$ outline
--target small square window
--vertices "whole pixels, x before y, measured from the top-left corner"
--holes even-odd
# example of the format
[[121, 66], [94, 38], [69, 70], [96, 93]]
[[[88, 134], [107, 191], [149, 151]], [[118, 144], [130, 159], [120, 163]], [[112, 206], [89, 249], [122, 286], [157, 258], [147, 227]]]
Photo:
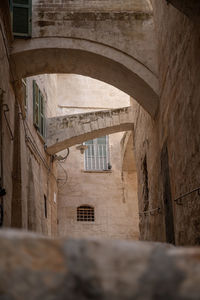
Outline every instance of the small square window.
[[95, 220], [95, 217], [94, 208], [90, 206], [84, 205], [85, 206], [81, 206], [77, 208], [77, 221], [92, 222], [96, 221]]

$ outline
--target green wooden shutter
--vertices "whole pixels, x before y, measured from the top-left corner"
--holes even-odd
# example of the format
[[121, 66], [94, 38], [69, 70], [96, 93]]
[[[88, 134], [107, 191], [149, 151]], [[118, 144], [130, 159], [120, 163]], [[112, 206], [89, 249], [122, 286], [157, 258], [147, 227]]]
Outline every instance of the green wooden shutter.
[[33, 122], [36, 127], [39, 128], [39, 89], [34, 79], [33, 84]]
[[46, 132], [45, 123], [45, 104], [44, 97], [37, 84], [35, 80], [33, 82], [33, 122], [40, 134], [44, 137], [45, 137], [45, 130]]
[[20, 37], [30, 37], [31, 35], [31, 27], [32, 19], [31, 21], [32, 13], [32, 0], [11, 0], [10, 6], [11, 4], [11, 9], [12, 25], [13, 35]]
[[45, 137], [45, 120], [44, 109], [45, 111], [44, 104], [44, 98], [41, 92], [40, 93], [40, 132], [43, 137]]
[[23, 102], [25, 108], [27, 108], [27, 85], [26, 78], [24, 79], [22, 79], [23, 93], [23, 100], [24, 104]]

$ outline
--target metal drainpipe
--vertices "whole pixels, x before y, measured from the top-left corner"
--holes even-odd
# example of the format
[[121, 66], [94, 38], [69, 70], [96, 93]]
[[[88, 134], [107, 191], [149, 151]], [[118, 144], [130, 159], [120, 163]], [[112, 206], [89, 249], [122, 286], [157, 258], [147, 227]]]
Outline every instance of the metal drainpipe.
[[4, 188], [3, 187], [4, 182], [3, 181], [3, 96], [5, 92], [0, 87], [0, 227], [4, 226], [3, 225], [3, 196], [5, 196], [6, 192]]

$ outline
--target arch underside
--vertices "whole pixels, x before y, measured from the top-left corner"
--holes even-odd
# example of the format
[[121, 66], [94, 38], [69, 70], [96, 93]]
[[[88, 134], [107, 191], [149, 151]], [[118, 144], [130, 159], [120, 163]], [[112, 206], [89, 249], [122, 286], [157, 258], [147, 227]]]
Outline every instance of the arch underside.
[[[51, 139], [47, 139], [46, 150], [50, 155], [53, 155], [65, 149], [73, 146], [78, 144], [82, 144], [84, 142], [88, 140], [90, 140], [115, 133], [120, 132], [126, 131], [133, 130], [134, 124], [132, 123], [127, 123], [129, 122], [122, 124], [108, 127], [107, 129], [103, 128], [96, 130], [87, 132], [84, 134], [80, 134], [79, 136], [69, 137], [71, 138], [62, 139], [58, 142], [55, 141], [52, 143]], [[58, 131], [58, 135], [56, 135], [56, 137], [60, 137], [59, 136], [60, 131]]]
[[158, 81], [156, 76], [145, 66], [130, 56], [116, 49], [100, 44], [83, 40], [76, 40], [65, 38], [36, 38], [28, 40], [16, 40], [13, 45], [13, 50], [11, 54], [11, 62], [13, 66], [16, 81], [23, 78], [35, 75], [55, 73], [66, 73], [77, 74], [94, 78], [110, 84], [126, 93], [139, 102], [142, 107], [154, 118], [158, 108]]
[[136, 172], [136, 164], [134, 154], [134, 148], [133, 135], [133, 131], [130, 131], [125, 133], [123, 138], [121, 141], [121, 155], [122, 167], [122, 171], [129, 172]]

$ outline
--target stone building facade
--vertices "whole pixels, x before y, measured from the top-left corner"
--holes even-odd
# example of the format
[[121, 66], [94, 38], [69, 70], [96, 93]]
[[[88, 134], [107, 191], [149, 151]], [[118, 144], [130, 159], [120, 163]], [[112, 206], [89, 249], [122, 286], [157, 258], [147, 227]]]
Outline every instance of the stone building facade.
[[[58, 195], [58, 220], [59, 224], [58, 228], [59, 236], [64, 237], [96, 237], [126, 239], [138, 239], [139, 235], [138, 222], [137, 178], [136, 174], [136, 170], [123, 170], [123, 162], [125, 156], [121, 157], [122, 150], [120, 143], [124, 134], [123, 132], [113, 134], [108, 136], [108, 148], [106, 152], [111, 169], [107, 169], [107, 166], [98, 164], [102, 158], [98, 156], [96, 161], [92, 161], [93, 165], [89, 165], [89, 170], [86, 165], [87, 153], [87, 149], [82, 155], [77, 145], [69, 148], [69, 155], [64, 163], [61, 161], [58, 166], [58, 186], [59, 190]], [[123, 107], [130, 105], [130, 97], [117, 89], [106, 84], [86, 77], [74, 75], [58, 75], [58, 115], [84, 113], [94, 111], [105, 110]], [[80, 206], [87, 206], [94, 208], [94, 221], [77, 221], [77, 211]], [[99, 151], [94, 145], [90, 145], [89, 151]], [[66, 149], [61, 153], [57, 154], [66, 155]], [[100, 153], [102, 148], [97, 145]], [[134, 158], [130, 158], [129, 165]], [[99, 166], [94, 166], [96, 162]]]
[[[144, 172], [148, 173], [148, 205], [150, 209], [162, 208], [160, 212], [152, 216], [148, 215], [140, 220], [141, 228], [141, 238], [147, 240], [154, 240], [174, 242], [178, 245], [199, 245], [199, 196], [198, 192], [199, 184], [199, 116], [199, 72], [200, 65], [199, 56], [200, 47], [199, 38], [199, 19], [194, 11], [190, 18], [164, 1], [157, 1], [152, 1], [154, 10], [156, 32], [158, 41], [158, 56], [160, 88], [160, 104], [156, 119], [151, 119], [142, 108], [135, 104], [136, 120], [134, 138], [138, 177], [139, 210], [143, 211], [145, 204], [144, 186], [146, 185]], [[178, 197], [190, 193], [183, 198], [175, 202]], [[143, 165], [145, 158], [147, 167], [145, 172]]]
[[[46, 116], [53, 116], [55, 101], [54, 89], [55, 81], [53, 75], [38, 76], [27, 79], [24, 86], [21, 80], [19, 83], [14, 82], [12, 70], [9, 68], [10, 62], [9, 53], [13, 39], [11, 30], [10, 11], [7, 1], [3, 1], [0, 6], [0, 49], [1, 57], [0, 80], [0, 166], [1, 214], [1, 226], [7, 227], [22, 228], [32, 231], [36, 231], [51, 236], [57, 236], [57, 207], [54, 201], [57, 190], [56, 174], [55, 163], [52, 163], [51, 158], [44, 152], [44, 140], [34, 125], [33, 118], [33, 81], [35, 81], [40, 89], [44, 97]], [[45, 216], [45, 208], [47, 213]]]
[[[200, 155], [199, 142], [200, 78], [200, 2], [196, 0], [39, 0], [0, 0], [0, 226], [36, 231], [41, 235], [15, 230], [0, 230], [0, 299], [113, 299], [118, 300], [139, 299], [199, 299], [200, 289], [200, 248], [195, 246], [200, 245]], [[56, 116], [58, 128], [77, 135], [84, 130], [84, 142], [88, 136], [87, 127], [95, 137], [94, 119], [100, 126], [108, 121], [110, 128], [116, 120], [119, 131], [126, 116], [133, 132], [117, 133], [110, 138], [113, 159], [111, 172], [101, 173], [82, 172], [84, 156], [79, 151], [85, 145], [74, 146], [64, 163], [62, 157], [69, 152], [64, 149], [63, 153], [49, 152], [43, 134], [44, 105], [46, 116], [50, 121]], [[87, 104], [87, 111], [93, 108], [92, 99], [87, 98], [88, 93], [77, 101], [75, 97], [81, 85], [77, 75], [88, 76], [112, 85], [131, 97], [131, 109], [119, 109], [105, 112], [82, 115], [83, 106]], [[89, 216], [94, 224], [74, 223], [78, 206], [91, 207]], [[107, 240], [87, 239], [47, 239], [42, 235], [69, 237], [72, 231], [74, 236], [106, 236]], [[146, 242], [115, 241], [107, 239], [116, 238], [137, 238], [138, 213], [139, 217], [139, 238]], [[80, 132], [68, 114], [82, 113], [73, 117], [77, 120], [84, 120]], [[101, 202], [104, 193], [109, 200], [104, 204], [106, 208], [100, 219], [98, 212], [103, 212]], [[114, 97], [121, 106], [121, 94], [109, 94], [110, 103]], [[55, 135], [54, 150], [60, 148], [58, 129]], [[57, 99], [62, 96], [67, 105], [57, 107]], [[101, 105], [108, 107], [105, 95], [101, 94]], [[99, 96], [93, 89], [96, 85], [90, 85], [90, 95]], [[68, 84], [64, 90], [58, 85], [67, 79]], [[25, 95], [24, 77], [27, 85], [27, 99]], [[100, 92], [108, 91], [102, 83]], [[138, 191], [138, 212], [135, 205]], [[85, 77], [81, 83], [87, 88]], [[191, 247], [176, 247], [172, 246], [187, 245]], [[105, 182], [112, 186], [109, 191]], [[73, 97], [73, 108], [69, 97]], [[89, 185], [95, 183], [95, 190]]]
[[[56, 75], [44, 75], [27, 78], [26, 81], [26, 117], [24, 121], [22, 119], [22, 129], [20, 138], [21, 142], [21, 167], [22, 189], [22, 201], [24, 206], [22, 209], [24, 216], [22, 216], [22, 220], [26, 220], [26, 215], [28, 216], [27, 223], [23, 223], [23, 228], [34, 231], [43, 233], [50, 236], [57, 236], [57, 172], [56, 164], [44, 151], [46, 125], [45, 124], [45, 118], [55, 116], [56, 106]], [[42, 108], [40, 103], [38, 103], [38, 114], [40, 118], [41, 110], [43, 110], [44, 119], [43, 132], [40, 131], [41, 124], [36, 127], [35, 116], [37, 108], [34, 105], [35, 98], [39, 97], [43, 97]], [[36, 86], [39, 90], [34, 90]]]
[[[199, 13], [198, 6], [188, 0], [171, 0], [167, 1], [153, 0], [110, 1], [105, 5], [105, 1], [59, 1], [34, 0], [32, 8], [32, 34], [27, 38], [13, 38], [9, 6], [7, 0], [2, 0], [0, 6], [0, 53], [1, 67], [0, 72], [1, 132], [0, 136], [1, 152], [1, 224], [4, 215], [3, 225], [9, 227], [29, 228], [27, 224], [36, 224], [37, 230], [50, 234], [56, 231], [56, 212], [52, 214], [53, 221], [40, 220], [39, 205], [36, 200], [34, 206], [28, 204], [28, 194], [40, 193], [41, 200], [49, 193], [50, 203], [54, 206], [54, 193], [57, 193], [52, 175], [51, 191], [47, 191], [49, 167], [52, 173], [56, 164], [43, 148], [43, 144], [32, 125], [31, 131], [48, 165], [48, 170], [41, 171], [44, 167], [38, 167], [24, 139], [22, 116], [25, 121], [25, 109], [23, 101], [22, 78], [49, 73], [71, 73], [87, 76], [104, 81], [122, 90], [137, 101], [133, 103], [134, 113], [133, 119], [134, 127], [133, 137], [138, 181], [138, 191], [141, 239], [174, 243], [178, 245], [195, 245], [199, 244], [199, 114]], [[25, 182], [37, 177], [39, 182], [29, 193]], [[34, 221], [28, 218], [27, 206], [34, 212]], [[40, 191], [39, 177], [41, 173], [45, 183]], [[28, 164], [34, 165], [35, 174], [30, 174]], [[32, 121], [27, 114], [27, 123]], [[38, 85], [42, 82], [38, 78]], [[185, 197], [177, 200], [181, 195]]]
[[[116, 92], [117, 90], [102, 83], [96, 84], [89, 84], [90, 81], [86, 80], [79, 81], [80, 85], [88, 84], [88, 88], [85, 92], [81, 94], [74, 77], [69, 75], [66, 80], [65, 76], [49, 75], [35, 76], [27, 78], [24, 86], [21, 82], [14, 85], [14, 91], [9, 83], [12, 79], [8, 69], [8, 60], [6, 63], [6, 52], [9, 47], [9, 35], [12, 40], [12, 35], [10, 31], [9, 16], [4, 13], [8, 7], [6, 5], [2, 9], [3, 18], [7, 18], [2, 24], [2, 44], [2, 60], [3, 62], [1, 70], [1, 103], [2, 107], [1, 116], [2, 127], [1, 141], [2, 145], [1, 150], [1, 179], [1, 189], [6, 191], [6, 195], [2, 196], [2, 220], [3, 226], [17, 228], [21, 228], [42, 233], [49, 236], [66, 235], [59, 225], [59, 231], [56, 223], [62, 224], [64, 220], [57, 212], [58, 201], [63, 201], [62, 192], [62, 188], [58, 196], [58, 182], [60, 174], [57, 174], [57, 162], [44, 151], [45, 139], [40, 133], [34, 124], [34, 110], [33, 105], [34, 99], [34, 94], [33, 87], [35, 82], [44, 98], [45, 116], [46, 118], [58, 115], [90, 111], [94, 111], [96, 106], [108, 107], [106, 109], [120, 107], [124, 104], [128, 105], [129, 97], [122, 93]], [[116, 185], [119, 192], [113, 192], [112, 198], [116, 197], [116, 203], [112, 211], [116, 211], [120, 213], [120, 206], [127, 206], [122, 201], [124, 194], [124, 189], [121, 178], [121, 166], [119, 161], [117, 168], [114, 168], [117, 175], [110, 173], [106, 174], [110, 179], [110, 185]], [[117, 227], [110, 235], [128, 238], [138, 237], [138, 229], [133, 229], [131, 217], [127, 207], [119, 218], [123, 224], [122, 217], [129, 218], [128, 225], [123, 225], [129, 227], [129, 232], [125, 237], [125, 227], [117, 232]], [[62, 108], [56, 105], [63, 104], [66, 95], [70, 106], [90, 105], [93, 109], [72, 109]], [[79, 151], [76, 150], [75, 161], [72, 160], [72, 167], [70, 171], [73, 180], [77, 180], [74, 166], [78, 157], [82, 159], [83, 157], [79, 155]], [[121, 134], [116, 134], [117, 149], [114, 148], [116, 158], [120, 161], [120, 144]], [[99, 231], [104, 236], [109, 235], [108, 230], [107, 217], [100, 226], [105, 228]], [[137, 200], [135, 196], [135, 223], [137, 228]], [[5, 121], [4, 112], [8, 107], [10, 112], [5, 112], [8, 122]], [[73, 229], [67, 226], [67, 230], [73, 234]], [[96, 187], [98, 184], [98, 173], [96, 176]], [[121, 95], [125, 99], [121, 104]], [[107, 187], [107, 197], [109, 197], [109, 190]], [[82, 180], [83, 172], [78, 180]], [[18, 99], [15, 104], [15, 94]], [[95, 189], [95, 184], [89, 189]], [[67, 210], [69, 215], [70, 206]], [[103, 208], [106, 214], [107, 209]], [[71, 163], [67, 160], [67, 165]], [[87, 101], [88, 97], [92, 100]], [[135, 235], [131, 232], [136, 231]], [[4, 40], [7, 33], [7, 39]], [[63, 79], [67, 81], [64, 84]], [[112, 202], [110, 206], [112, 209]]]
[[[1, 159], [2, 169], [2, 186], [5, 190], [6, 194], [2, 200], [2, 218], [3, 225], [7, 227], [22, 228], [32, 231], [40, 232], [50, 236], [57, 236], [57, 205], [56, 201], [57, 193], [57, 187], [56, 168], [55, 164], [48, 155], [44, 152], [45, 136], [45, 125], [41, 134], [34, 121], [34, 94], [33, 87], [37, 84], [38, 90], [43, 97], [43, 108], [45, 116], [53, 116], [55, 109], [55, 80], [52, 74], [33, 77], [28, 78], [23, 82], [24, 88], [23, 100], [24, 102], [24, 116], [17, 102], [14, 104], [14, 111], [12, 111], [12, 103], [8, 103], [10, 89], [3, 90], [2, 99], [2, 128], [2, 141], [3, 145], [1, 149], [2, 161]], [[12, 176], [8, 176], [7, 171], [9, 164], [12, 170]], [[9, 142], [9, 146], [4, 143], [7, 138]]]
[[[57, 115], [96, 111], [102, 108], [116, 108], [129, 105], [129, 97], [108, 85], [79, 77], [58, 75], [43, 75], [26, 78], [25, 85], [21, 84], [22, 90], [20, 95], [20, 85], [15, 92], [19, 98], [20, 107], [17, 101], [13, 106], [12, 91], [10, 86], [5, 87], [5, 83], [10, 81], [10, 77], [5, 81], [3, 74], [7, 74], [6, 66], [2, 70], [2, 113], [2, 166], [2, 170], [7, 170], [2, 173], [2, 183], [1, 187], [5, 189], [6, 195], [2, 197], [2, 204], [3, 226], [21, 228], [51, 236], [64, 235], [76, 236], [76, 232], [64, 218], [62, 205], [66, 206], [66, 215], [70, 214], [71, 207], [69, 194], [70, 184], [66, 185], [64, 190], [57, 184], [62, 173], [57, 172], [57, 162], [44, 151], [45, 139], [34, 124], [34, 89], [34, 81], [44, 98], [45, 118], [53, 117]], [[132, 194], [125, 191], [126, 179], [123, 179], [120, 152], [120, 141], [123, 135], [119, 133], [110, 138], [110, 149], [112, 153], [113, 168], [111, 172], [101, 174], [102, 188], [109, 177], [104, 197], [110, 199], [109, 205], [103, 203], [97, 198], [103, 195], [101, 189], [93, 202], [102, 204], [97, 222], [94, 226], [93, 235], [106, 237], [138, 238], [137, 219], [138, 221], [137, 196], [133, 199]], [[83, 168], [83, 155], [82, 157], [74, 146], [70, 151], [70, 157], [64, 167], [70, 168], [70, 177], [74, 182], [83, 181], [87, 178], [83, 188], [87, 186], [86, 182], [89, 181], [89, 186], [86, 190], [87, 194], [95, 190], [99, 184], [99, 174], [93, 174], [93, 184], [91, 185], [91, 174], [80, 172], [78, 179], [75, 169], [78, 158], [82, 170]], [[4, 120], [4, 111], [7, 105], [10, 110], [7, 114], [8, 124]], [[126, 182], [132, 190], [132, 182], [137, 180], [130, 177]], [[62, 107], [63, 104], [68, 104], [74, 107]], [[79, 109], [78, 106], [86, 106], [87, 109]], [[110, 185], [115, 187], [111, 193]], [[9, 174], [14, 173], [13, 179]], [[84, 234], [91, 234], [90, 230]], [[57, 216], [57, 204], [59, 211]], [[133, 214], [129, 213], [132, 208]], [[88, 88], [83, 89], [87, 84]], [[63, 197], [63, 193], [68, 196]], [[13, 171], [8, 172], [9, 168]]]

